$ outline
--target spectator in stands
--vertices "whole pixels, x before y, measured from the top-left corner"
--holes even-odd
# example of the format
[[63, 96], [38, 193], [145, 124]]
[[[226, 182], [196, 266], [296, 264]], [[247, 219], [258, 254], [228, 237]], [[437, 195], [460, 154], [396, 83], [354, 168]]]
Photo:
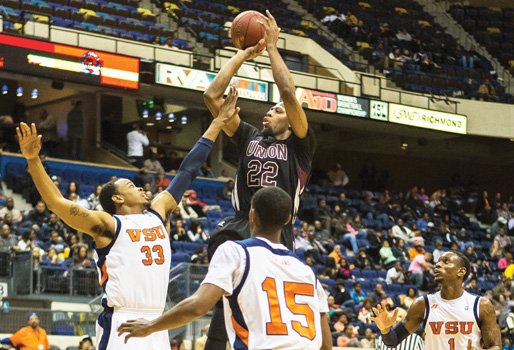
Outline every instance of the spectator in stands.
[[343, 279], [336, 279], [336, 286], [334, 289], [333, 295], [335, 300], [335, 304], [342, 305], [347, 301], [352, 299], [350, 295], [346, 290]]
[[320, 199], [318, 202], [318, 206], [315, 208], [314, 213], [314, 217], [317, 220], [321, 221], [321, 222], [325, 228], [325, 229], [330, 230], [331, 223], [331, 219], [333, 214], [332, 208], [327, 204], [325, 199]]
[[498, 270], [502, 272], [510, 265], [513, 263], [514, 263], [513, 257], [511, 252], [507, 251], [505, 254], [505, 256], [499, 259], [498, 262]]
[[87, 199], [88, 207], [89, 209], [94, 210], [102, 210], [102, 209], [99, 198], [100, 193], [102, 189], [102, 185], [97, 185], [94, 192], [89, 195]]
[[341, 251], [341, 246], [339, 245], [335, 245], [332, 252], [329, 255], [334, 261], [337, 266], [340, 262], [343, 257], [344, 259], [344, 257]]
[[207, 162], [204, 162], [204, 164], [202, 164], [201, 168], [200, 168], [198, 176], [212, 178], [214, 178], [214, 175], [210, 167]]
[[342, 187], [346, 186], [349, 182], [349, 178], [345, 171], [343, 170], [341, 165], [340, 163], [336, 163], [334, 169], [333, 169], [327, 173], [327, 175], [331, 182], [333, 186], [338, 187]]
[[209, 232], [203, 228], [203, 226], [201, 222], [195, 221], [193, 222], [192, 222], [187, 233], [190, 242], [203, 242], [205, 243], [208, 242], [209, 238]]
[[188, 241], [188, 238], [187, 233], [184, 226], [184, 222], [181, 220], [176, 220], [175, 226], [172, 231], [171, 235], [174, 241]]
[[491, 84], [490, 80], [486, 78], [483, 83], [479, 86], [478, 91], [478, 97], [481, 98], [486, 101], [497, 101], [496, 90], [493, 84]]
[[53, 213], [51, 213], [49, 217], [49, 219], [47, 223], [43, 223], [39, 231], [40, 235], [39, 234], [39, 238], [47, 242], [50, 237], [51, 233], [51, 232], [55, 231], [56, 232], [62, 237], [64, 238], [66, 233], [65, 231], [65, 227], [64, 225], [57, 216]]
[[354, 290], [350, 292], [350, 294], [355, 303], [358, 304], [362, 302], [366, 297], [366, 293], [362, 290], [362, 287], [360, 282], [356, 282], [354, 285]]
[[88, 249], [85, 245], [81, 245], [78, 249], [76, 254], [73, 257], [73, 266], [76, 268], [82, 268], [80, 269], [89, 268], [93, 268], [94, 266], [94, 262], [89, 258], [88, 253]]
[[371, 328], [366, 328], [365, 330], [364, 337], [365, 338], [360, 341], [360, 347], [363, 348], [371, 349], [375, 348], [375, 340], [377, 335], [376, 334]]
[[495, 239], [494, 239], [490, 248], [489, 253], [489, 258], [492, 260], [497, 261], [504, 256], [504, 251], [500, 244], [500, 241]]
[[0, 341], [1, 344], [6, 344], [14, 346], [14, 347], [26, 350], [50, 350], [50, 344], [45, 330], [40, 327], [40, 321], [38, 315], [34, 312], [30, 312], [28, 315], [28, 326], [22, 328], [8, 338], [5, 338]]
[[201, 336], [195, 340], [194, 347], [195, 350], [204, 350], [205, 348], [205, 344], [207, 340], [207, 338], [208, 330], [209, 326], [205, 326], [207, 327], [202, 328], [201, 332]]
[[351, 279], [351, 275], [350, 266], [346, 258], [343, 257], [337, 265], [336, 263], [335, 270], [331, 278], [334, 279], [342, 279], [346, 280]]
[[143, 166], [147, 168], [149, 171], [158, 173], [160, 172], [165, 173], [165, 171], [159, 160], [157, 158], [158, 154], [155, 152], [151, 152], [150, 157], [144, 161]]
[[425, 271], [429, 271], [432, 267], [432, 265], [430, 262], [432, 259], [432, 254], [429, 252], [424, 253], [426, 254], [419, 255], [414, 258], [410, 265], [408, 270], [411, 274], [410, 278], [411, 282], [417, 286], [417, 288], [422, 288], [424, 280], [424, 275]]
[[336, 13], [329, 14], [325, 16], [325, 17], [321, 19], [321, 22], [327, 24], [330, 30], [336, 33], [341, 36], [343, 34], [344, 30], [344, 26], [346, 22], [346, 18], [344, 14], [343, 14], [338, 11], [334, 12]]
[[344, 328], [345, 330], [347, 323], [348, 325], [348, 316], [344, 313], [343, 313], [339, 315], [338, 321], [334, 323], [332, 327], [334, 332], [340, 333], [344, 332]]
[[138, 168], [142, 168], [144, 164], [144, 146], [149, 146], [149, 140], [145, 132], [137, 122], [132, 125], [133, 130], [127, 133], [127, 142], [128, 148], [127, 155], [129, 158], [131, 163]]
[[197, 192], [194, 190], [189, 190], [184, 195], [187, 199], [188, 204], [196, 211], [199, 216], [205, 216], [205, 212], [209, 211], [210, 210], [215, 210], [220, 211], [221, 209], [219, 205], [209, 205], [207, 204], [197, 197]]
[[396, 263], [397, 259], [393, 252], [393, 250], [390, 245], [390, 243], [387, 239], [382, 242], [382, 247], [379, 251], [381, 262], [385, 269], [389, 269]]
[[187, 201], [187, 197], [183, 196], [181, 201], [178, 206], [181, 216], [183, 220], [191, 220], [198, 219], [198, 215], [195, 210], [191, 207]]
[[373, 317], [373, 309], [372, 311], [373, 304], [373, 300], [368, 297], [363, 300], [363, 305], [360, 309], [358, 313], [358, 320], [366, 325], [367, 324], [372, 324], [371, 317]]
[[371, 56], [371, 60], [373, 65], [380, 68], [381, 71], [386, 68], [387, 68], [387, 51], [385, 47], [383, 42], [380, 42], [379, 44], [374, 47]]
[[57, 231], [52, 231], [50, 235], [50, 239], [49, 239], [48, 243], [51, 248], [55, 248], [58, 252], [58, 253], [62, 253], [67, 246], [63, 239], [58, 233]]
[[409, 260], [412, 261], [417, 255], [424, 254], [425, 252], [425, 250], [421, 242], [421, 241], [416, 239], [415, 241], [414, 239], [414, 246], [408, 249]]
[[355, 260], [355, 267], [362, 269], [372, 269], [375, 267], [374, 266], [371, 260], [366, 252], [365, 248], [360, 248], [357, 256]]
[[38, 128], [42, 134], [42, 150], [50, 156], [56, 156], [56, 151], [59, 141], [57, 133], [57, 122], [54, 116], [50, 115], [46, 109], [42, 109], [40, 112], [40, 120], [41, 120], [38, 124]]
[[69, 199], [72, 194], [76, 194], [77, 195], [77, 199], [79, 202], [80, 198], [80, 194], [79, 185], [76, 181], [70, 181], [68, 184], [67, 191], [65, 196]]
[[41, 227], [44, 223], [48, 222], [50, 217], [50, 212], [47, 210], [46, 205], [43, 201], [38, 201], [34, 208], [27, 214], [26, 220], [30, 221], [32, 224], [36, 224]]
[[32, 230], [27, 231], [23, 234], [22, 239], [19, 240], [17, 245], [19, 249], [19, 251], [29, 251], [33, 249], [39, 249], [39, 248], [35, 242], [36, 234], [35, 229], [30, 229]]
[[446, 251], [443, 249], [443, 245], [441, 240], [437, 240], [435, 243], [435, 248], [433, 252], [433, 259], [435, 265], [439, 260], [440, 256]]
[[478, 295], [482, 292], [480, 290], [478, 287], [477, 280], [476, 278], [472, 278], [467, 284], [465, 288], [467, 291], [473, 294]]
[[63, 259], [59, 257], [57, 250], [55, 247], [50, 247], [47, 251], [46, 255], [43, 259], [43, 264], [47, 266], [63, 266], [64, 259], [63, 261]]
[[9, 225], [5, 224], [3, 224], [1, 228], [0, 235], [0, 252], [16, 252], [20, 250], [18, 246], [18, 241], [16, 237], [11, 231]]
[[358, 19], [351, 11], [347, 11], [346, 18], [346, 24], [351, 28], [357, 25], [358, 25]]
[[72, 110], [68, 113], [67, 118], [67, 137], [71, 144], [71, 155], [72, 159], [78, 160], [82, 160], [82, 142], [84, 126], [82, 107], [82, 101], [76, 101], [73, 105]]
[[393, 235], [398, 238], [402, 239], [406, 242], [413, 243], [415, 237], [414, 236], [412, 232], [408, 227], [404, 225], [404, 223], [403, 219], [399, 218], [398, 217], [397, 224], [392, 227]]
[[406, 28], [401, 28], [397, 33], [395, 36], [400, 45], [405, 45], [405, 43], [408, 43], [412, 41], [412, 37], [410, 33], [408, 32]]
[[397, 261], [396, 261], [394, 266], [389, 269], [388, 269], [386, 277], [386, 283], [389, 284], [405, 284], [407, 279], [406, 278], [406, 274], [401, 262]]
[[411, 288], [408, 288], [407, 292], [404, 296], [403, 294], [399, 296], [400, 302], [401, 307], [402, 307], [407, 310], [409, 309], [409, 308], [417, 297], [417, 291], [415, 288], [409, 287]]
[[171, 181], [167, 178], [163, 170], [162, 171], [158, 171], [154, 186], [157, 188], [161, 187], [162, 188], [164, 189], [167, 188]]
[[494, 237], [494, 240], [499, 242], [501, 249], [505, 250], [504, 251], [509, 248], [512, 244], [511, 238], [508, 235], [507, 237], [506, 231], [504, 227], [500, 227], [498, 232], [500, 233], [498, 235]]
[[348, 325], [345, 329], [343, 333], [343, 335], [338, 337], [336, 343], [338, 347], [359, 347], [358, 333], [355, 329], [353, 325]]
[[0, 209], [0, 219], [4, 218], [6, 214], [8, 214], [12, 215], [12, 221], [17, 224], [19, 224], [23, 219], [21, 212], [18, 209], [14, 208], [14, 201], [13, 197], [10, 196], [6, 198], [6, 206]]
[[319, 242], [325, 249], [330, 250], [331, 248], [334, 244], [334, 242], [331, 235], [328, 230], [324, 229], [321, 224], [320, 220], [315, 220], [314, 225], [314, 229], [312, 237], [313, 237], [313, 240]]
[[78, 350], [95, 350], [95, 347], [94, 347], [92, 338], [88, 335], [85, 335], [81, 340], [79, 344]]
[[386, 307], [384, 306], [390, 301], [392, 301], [390, 297], [389, 297], [382, 284], [381, 283], [377, 283], [372, 293], [367, 296], [372, 300], [374, 305], [378, 304], [379, 302], [382, 306]]

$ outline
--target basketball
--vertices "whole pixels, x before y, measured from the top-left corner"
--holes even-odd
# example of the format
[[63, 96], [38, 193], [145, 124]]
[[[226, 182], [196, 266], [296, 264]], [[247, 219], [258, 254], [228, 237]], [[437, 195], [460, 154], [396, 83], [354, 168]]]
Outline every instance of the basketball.
[[262, 25], [256, 21], [265, 17], [262, 14], [256, 11], [250, 10], [249, 11], [245, 11], [236, 16], [232, 23], [231, 32], [231, 36], [234, 46], [240, 49], [244, 49], [256, 45], [260, 39], [264, 38], [264, 29]]

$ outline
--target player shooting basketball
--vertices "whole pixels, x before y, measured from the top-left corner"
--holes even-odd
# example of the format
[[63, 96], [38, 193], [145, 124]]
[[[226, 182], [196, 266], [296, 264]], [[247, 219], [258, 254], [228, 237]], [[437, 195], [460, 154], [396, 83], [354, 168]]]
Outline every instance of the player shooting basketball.
[[[280, 29], [271, 13], [267, 10], [267, 16], [261, 16], [260, 23], [264, 29], [264, 39], [254, 46], [237, 52], [221, 69], [212, 83], [204, 93], [204, 100], [213, 117], [218, 118], [220, 107], [224, 100], [223, 95], [232, 78], [244, 62], [259, 56], [265, 48], [269, 55], [273, 76], [279, 90], [282, 101], [269, 109], [262, 121], [262, 131], [241, 120], [238, 113], [228, 122], [223, 131], [236, 145], [240, 160], [237, 171], [232, 199], [233, 205], [236, 212], [235, 217], [227, 218], [223, 221], [211, 237], [209, 244], [209, 255], [211, 259], [217, 247], [228, 240], [238, 240], [249, 237], [249, 214], [252, 197], [260, 188], [274, 186], [285, 190], [293, 200], [291, 214], [294, 219], [297, 212], [301, 195], [310, 175], [315, 145], [314, 132], [309, 128], [306, 115], [295, 95], [296, 88], [292, 77], [277, 48]], [[223, 305], [219, 302], [215, 308], [206, 346], [206, 350], [225, 350], [227, 339], [224, 327]], [[294, 241], [291, 222], [282, 229], [281, 242], [291, 250]]]

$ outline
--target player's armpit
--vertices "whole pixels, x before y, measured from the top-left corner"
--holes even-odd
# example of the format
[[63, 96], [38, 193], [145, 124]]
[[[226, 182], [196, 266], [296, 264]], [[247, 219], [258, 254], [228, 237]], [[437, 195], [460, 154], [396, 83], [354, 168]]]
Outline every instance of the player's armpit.
[[76, 230], [87, 234], [93, 237], [98, 248], [102, 248], [110, 243], [115, 230], [115, 226], [113, 218], [110, 214], [102, 211], [95, 211], [89, 210], [71, 201], [64, 198], [60, 198], [48, 204], [48, 208], [60, 218], [69, 226]]
[[158, 213], [162, 220], [166, 223], [171, 214], [175, 209], [178, 205], [177, 200], [167, 191], [162, 191], [154, 198], [151, 204], [151, 209]]
[[409, 308], [406, 316], [403, 322], [405, 327], [409, 333], [414, 333], [419, 327], [424, 319], [425, 315], [425, 302], [423, 297], [418, 297], [412, 304]]
[[501, 332], [498, 324], [496, 321], [496, 315], [493, 306], [491, 302], [485, 298], [480, 298], [480, 313], [479, 318], [480, 322], [480, 326], [484, 348], [490, 350], [500, 350], [502, 345], [501, 338]]

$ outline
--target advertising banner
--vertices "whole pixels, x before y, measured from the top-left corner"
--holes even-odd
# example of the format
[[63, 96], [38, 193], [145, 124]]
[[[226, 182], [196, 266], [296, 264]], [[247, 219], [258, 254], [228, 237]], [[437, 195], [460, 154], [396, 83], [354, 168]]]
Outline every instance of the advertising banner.
[[80, 83], [110, 86], [131, 89], [139, 89], [139, 58], [126, 56], [89, 49], [18, 37], [0, 34], [0, 69], [8, 71], [49, 78]]
[[371, 100], [370, 103], [370, 118], [372, 119], [384, 121], [388, 122], [388, 103], [383, 101]]
[[462, 134], [467, 134], [467, 120], [466, 116], [444, 112], [435, 111], [414, 107], [397, 104], [393, 103], [389, 103], [389, 121], [394, 123], [441, 131]]
[[337, 94], [337, 113], [352, 116], [363, 118], [369, 118], [369, 110], [370, 104], [368, 99], [357, 97]]
[[[160, 63], [156, 64], [156, 83], [171, 86], [199, 91], [205, 91], [217, 75], [217, 73]], [[267, 82], [239, 77], [234, 77], [230, 85], [235, 84], [239, 94], [239, 97], [259, 101], [268, 102], [269, 98], [269, 90]]]

